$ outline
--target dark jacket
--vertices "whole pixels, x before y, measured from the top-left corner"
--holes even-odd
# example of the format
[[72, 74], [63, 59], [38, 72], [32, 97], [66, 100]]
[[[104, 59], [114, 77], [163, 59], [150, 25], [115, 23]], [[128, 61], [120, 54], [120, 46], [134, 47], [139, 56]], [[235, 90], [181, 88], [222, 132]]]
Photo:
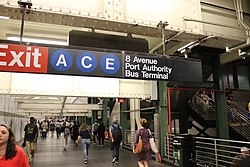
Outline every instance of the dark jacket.
[[98, 136], [103, 137], [105, 136], [105, 126], [102, 124], [100, 124], [97, 130]]

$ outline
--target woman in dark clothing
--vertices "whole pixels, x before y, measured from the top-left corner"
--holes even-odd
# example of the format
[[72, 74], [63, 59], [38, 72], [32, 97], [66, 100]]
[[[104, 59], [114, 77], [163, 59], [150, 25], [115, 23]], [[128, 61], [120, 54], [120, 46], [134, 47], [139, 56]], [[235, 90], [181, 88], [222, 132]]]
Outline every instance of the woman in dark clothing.
[[84, 164], [87, 164], [88, 162], [88, 151], [90, 144], [91, 134], [90, 136], [90, 131], [87, 127], [87, 124], [83, 123], [80, 128], [79, 130], [79, 134], [77, 143], [78, 143], [80, 142], [80, 138], [82, 138], [81, 140], [83, 152], [84, 162]]
[[78, 139], [79, 129], [79, 124], [76, 122], [74, 122], [74, 124], [72, 128], [72, 140], [73, 140], [76, 147], [78, 146], [78, 143], [75, 141]]
[[141, 153], [137, 154], [138, 156], [138, 163], [139, 167], [148, 167], [148, 160], [150, 160], [152, 159], [151, 152], [151, 147], [149, 142], [150, 134], [148, 129], [146, 128], [147, 124], [147, 120], [145, 119], [141, 119], [140, 122], [140, 126], [136, 132], [136, 136], [135, 137], [133, 151], [135, 146], [138, 143], [140, 135], [143, 143], [143, 145]]
[[99, 146], [100, 146], [104, 147], [104, 143], [105, 131], [105, 127], [103, 122], [101, 122], [97, 130], [98, 136]]

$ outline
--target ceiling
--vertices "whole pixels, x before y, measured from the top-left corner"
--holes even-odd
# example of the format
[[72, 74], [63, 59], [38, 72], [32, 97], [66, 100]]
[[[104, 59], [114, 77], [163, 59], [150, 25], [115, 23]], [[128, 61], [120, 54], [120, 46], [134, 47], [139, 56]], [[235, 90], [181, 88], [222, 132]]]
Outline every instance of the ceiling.
[[56, 97], [48, 96], [50, 97], [44, 96], [28, 96], [14, 95], [10, 97], [13, 97], [17, 103], [18, 107], [18, 109], [23, 111], [26, 115], [47, 116], [57, 116], [61, 115], [68, 116], [92, 116], [91, 113], [92, 110], [102, 110], [102, 101], [100, 101], [96, 104], [88, 104], [88, 98], [80, 97]]
[[[34, 31], [38, 36], [42, 34], [46, 36], [46, 33], [50, 33], [48, 35], [59, 33], [66, 35], [69, 31], [73, 29], [86, 31], [90, 31], [95, 30], [95, 32], [116, 34], [123, 35], [132, 34], [132, 36], [137, 37], [146, 38], [149, 42], [149, 47], [152, 52], [159, 47], [161, 47], [162, 36], [162, 32], [160, 28], [155, 25], [143, 25], [109, 20], [67, 14], [61, 13], [52, 13], [48, 11], [37, 10], [33, 9], [30, 13], [25, 15], [25, 28], [24, 35], [30, 31]], [[231, 39], [225, 38], [221, 36], [217, 36], [209, 37], [209, 35], [203, 35], [195, 33], [184, 31], [176, 31], [173, 27], [166, 24], [165, 28], [165, 36], [167, 44], [166, 47], [166, 51], [170, 50], [174, 48], [179, 48], [191, 42], [199, 42], [199, 45], [209, 47], [223, 49], [227, 47], [233, 47], [240, 44], [245, 42], [241, 40]], [[17, 24], [18, 26], [14, 28], [20, 31], [20, 21], [22, 17], [20, 13], [20, 9], [18, 8], [11, 7], [0, 5], [0, 16], [6, 16], [11, 19], [5, 22], [5, 24]], [[39, 34], [38, 31], [43, 31]]]
[[[149, 47], [150, 53], [163, 54], [162, 35], [162, 29], [154, 25], [146, 25], [148, 26], [132, 23], [120, 22], [81, 16], [59, 13], [52, 13], [48, 11], [36, 10], [31, 10], [30, 14], [25, 14], [25, 28], [24, 35], [32, 36], [35, 35], [39, 37], [67, 40], [68, 32], [72, 30], [90, 31], [94, 31], [98, 33], [104, 33], [127, 36], [129, 33], [134, 37], [146, 39], [149, 43]], [[165, 44], [166, 55], [185, 56], [186, 53], [188, 57], [211, 60], [211, 56], [223, 53], [226, 47], [235, 47], [245, 42], [239, 39], [231, 39], [220, 36], [203, 35], [195, 33], [180, 30], [178, 31], [172, 27], [166, 24], [164, 30], [166, 46]], [[90, 107], [94, 107], [98, 110], [102, 110], [101, 105], [88, 105], [87, 98], [73, 97], [55, 97], [33, 96], [14, 96], [18, 104], [18, 108], [24, 110], [28, 115], [31, 113], [40, 115], [47, 114], [52, 114], [79, 115], [86, 115]], [[8, 16], [11, 20], [0, 20], [0, 24], [9, 29], [11, 33], [18, 34], [20, 33], [20, 22], [21, 18], [20, 9], [18, 8], [11, 7], [0, 5], [0, 16]], [[190, 43], [191, 41], [193, 44], [186, 48], [185, 52], [181, 54], [178, 49]], [[238, 62], [246, 64], [250, 62], [249, 57], [243, 60], [239, 58]]]

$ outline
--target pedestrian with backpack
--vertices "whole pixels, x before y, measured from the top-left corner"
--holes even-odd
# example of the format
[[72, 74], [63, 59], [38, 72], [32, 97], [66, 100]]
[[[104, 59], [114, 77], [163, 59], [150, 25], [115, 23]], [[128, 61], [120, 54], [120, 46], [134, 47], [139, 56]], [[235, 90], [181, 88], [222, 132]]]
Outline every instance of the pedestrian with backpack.
[[100, 146], [104, 147], [104, 143], [105, 133], [105, 127], [103, 122], [101, 122], [99, 126], [97, 132], [98, 130], [98, 140], [99, 146]]
[[112, 124], [109, 128], [110, 135], [111, 141], [111, 145], [112, 157], [113, 159], [112, 158], [112, 163], [119, 163], [119, 149], [122, 142], [122, 127], [118, 124], [118, 120], [116, 119], [114, 119]]
[[93, 140], [93, 144], [96, 144], [96, 139], [98, 134], [98, 130], [99, 124], [97, 118], [92, 126], [92, 130]]

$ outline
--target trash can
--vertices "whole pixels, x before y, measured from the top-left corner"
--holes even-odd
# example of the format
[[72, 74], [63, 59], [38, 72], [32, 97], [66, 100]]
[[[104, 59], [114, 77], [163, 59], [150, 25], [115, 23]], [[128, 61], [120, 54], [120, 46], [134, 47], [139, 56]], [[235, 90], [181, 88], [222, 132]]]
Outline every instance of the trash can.
[[173, 138], [173, 156], [174, 160], [173, 165], [177, 167], [196, 167], [196, 156], [195, 143], [195, 139], [193, 135], [185, 134], [179, 134], [181, 135], [175, 136]]

